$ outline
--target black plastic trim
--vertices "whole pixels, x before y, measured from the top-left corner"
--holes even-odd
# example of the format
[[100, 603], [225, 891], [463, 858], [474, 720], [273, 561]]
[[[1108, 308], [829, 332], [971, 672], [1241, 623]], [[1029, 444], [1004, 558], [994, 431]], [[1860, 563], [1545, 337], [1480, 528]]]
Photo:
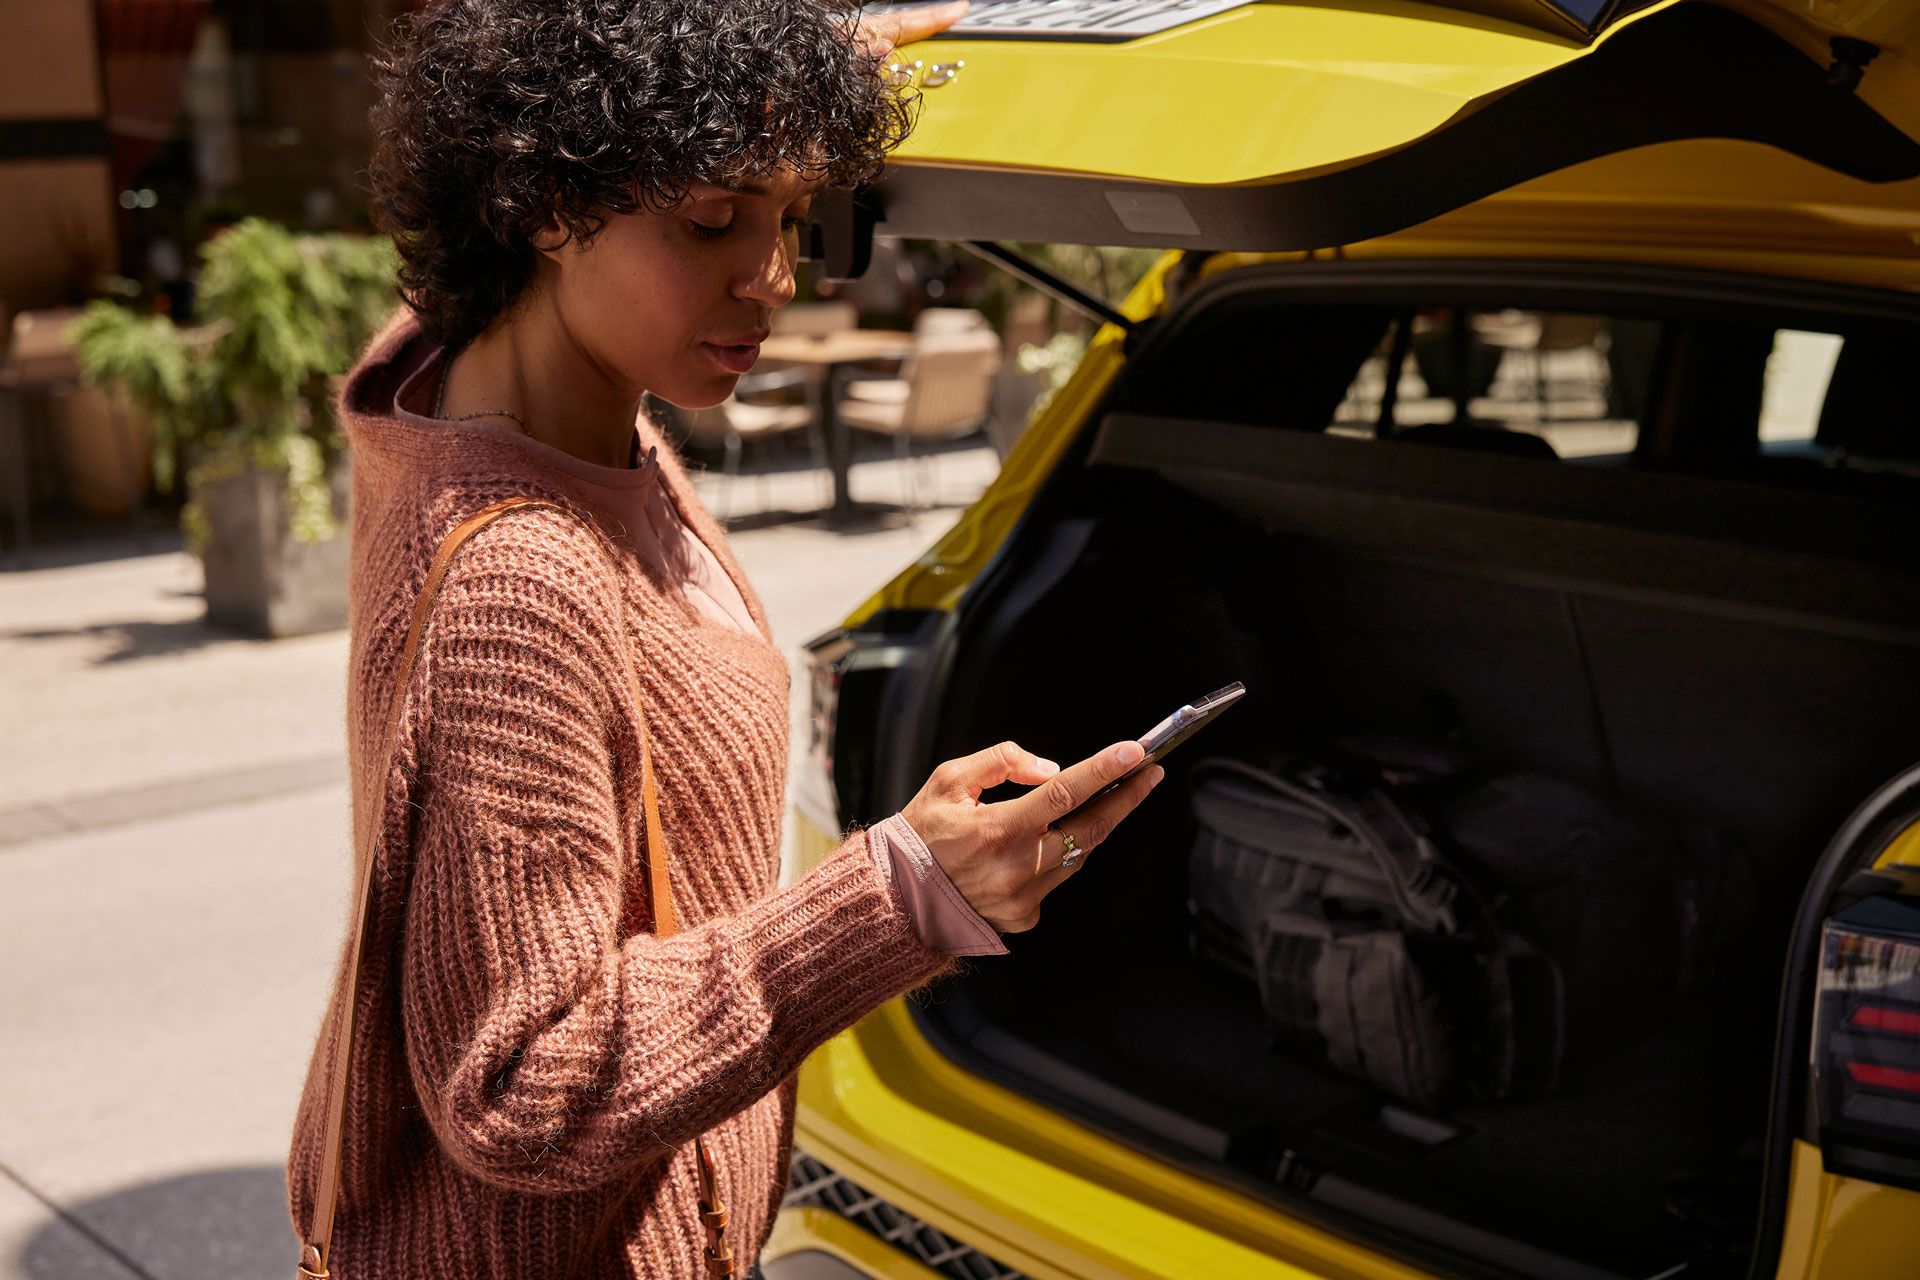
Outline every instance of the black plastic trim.
[[1096, 325], [1111, 324], [1129, 333], [1134, 332], [1135, 324], [1106, 301], [1082, 289], [1015, 251], [988, 241], [963, 241], [963, 247], [1033, 287], [1063, 303], [1094, 321]]
[[[878, 611], [855, 628], [835, 627], [806, 643], [805, 652], [844, 639], [848, 648], [835, 660], [840, 673], [830, 780], [836, 827], [843, 832], [855, 824], [871, 826], [899, 806], [886, 807], [879, 799], [887, 770], [884, 746], [878, 739], [878, 726], [899, 720], [899, 704], [917, 684], [916, 675], [924, 670], [931, 639], [942, 622], [938, 610], [886, 608]], [[853, 723], [852, 716], [872, 723]]]

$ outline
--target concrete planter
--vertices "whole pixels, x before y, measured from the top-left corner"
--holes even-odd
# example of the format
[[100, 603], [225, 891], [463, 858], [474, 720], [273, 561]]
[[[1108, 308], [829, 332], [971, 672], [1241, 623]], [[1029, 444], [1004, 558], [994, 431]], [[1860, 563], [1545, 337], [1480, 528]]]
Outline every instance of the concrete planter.
[[334, 536], [321, 542], [297, 542], [287, 530], [285, 494], [278, 478], [252, 468], [206, 483], [195, 490], [212, 536], [202, 555], [205, 574], [205, 595], [208, 622], [259, 637], [278, 638], [343, 628], [347, 621], [347, 467], [342, 463], [330, 479], [338, 528]]

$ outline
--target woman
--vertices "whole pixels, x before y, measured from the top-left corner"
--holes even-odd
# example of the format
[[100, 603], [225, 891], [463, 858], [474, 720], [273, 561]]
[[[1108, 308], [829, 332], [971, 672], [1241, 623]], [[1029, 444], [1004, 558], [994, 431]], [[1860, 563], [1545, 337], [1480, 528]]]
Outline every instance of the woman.
[[[344, 1279], [704, 1275], [695, 1136], [711, 1151], [736, 1255], [756, 1258], [781, 1198], [792, 1127], [793, 1075], [805, 1055], [867, 1012], [1036, 923], [1041, 901], [1159, 779], [1150, 769], [1057, 832], [1051, 822], [1141, 759], [1132, 741], [1064, 770], [1008, 742], [941, 765], [904, 811], [850, 837], [791, 886], [776, 888], [788, 743], [789, 672], [756, 598], [674, 454], [639, 410], [643, 391], [690, 408], [719, 403], [753, 362], [772, 311], [792, 298], [797, 228], [818, 188], [868, 179], [907, 128], [907, 107], [878, 72], [893, 40], [943, 27], [964, 5], [931, 14], [915, 29], [861, 27], [815, 0], [442, 0], [405, 26], [384, 72], [372, 177], [377, 211], [401, 249], [404, 307], [347, 379], [339, 406], [354, 452], [352, 647], [348, 712], [358, 830], [383, 796], [365, 965], [351, 984], [343, 962], [303, 1095], [288, 1171], [293, 1221], [305, 1233], [317, 1196], [332, 1036], [348, 1000], [356, 1012], [337, 1220], [328, 1267]], [[445, 579], [399, 711], [398, 749], [389, 765], [381, 739], [408, 619], [436, 545], [464, 517], [515, 494], [555, 499], [600, 525], [612, 547], [567, 513], [535, 507], [505, 515], [466, 543]], [[645, 708], [681, 931], [656, 937], [646, 878], [637, 714]], [[981, 804], [981, 791], [1009, 780], [1036, 788], [1006, 803]]]

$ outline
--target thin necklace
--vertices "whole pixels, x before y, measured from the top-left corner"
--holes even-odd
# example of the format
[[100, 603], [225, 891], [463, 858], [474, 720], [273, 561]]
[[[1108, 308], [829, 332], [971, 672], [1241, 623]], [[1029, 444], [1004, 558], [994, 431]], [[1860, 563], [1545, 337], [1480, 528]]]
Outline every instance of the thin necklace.
[[[431, 416], [442, 421], [460, 422], [493, 416], [507, 418], [513, 421], [528, 438], [536, 440], [526, 422], [516, 414], [503, 409], [477, 412], [450, 419], [444, 418], [444, 403], [453, 357], [450, 353], [444, 360], [442, 374], [436, 393]], [[653, 462], [656, 448], [650, 447], [646, 458], [639, 461], [638, 466], [643, 467]], [[638, 455], [638, 441], [637, 436], [632, 445], [630, 457]]]
[[488, 417], [504, 417], [513, 421], [527, 437], [534, 438], [526, 422], [516, 414], [503, 409], [476, 412], [449, 419], [444, 418], [444, 403], [453, 357], [450, 353], [443, 362], [443, 371], [436, 394], [432, 416], [441, 420], [459, 422]]

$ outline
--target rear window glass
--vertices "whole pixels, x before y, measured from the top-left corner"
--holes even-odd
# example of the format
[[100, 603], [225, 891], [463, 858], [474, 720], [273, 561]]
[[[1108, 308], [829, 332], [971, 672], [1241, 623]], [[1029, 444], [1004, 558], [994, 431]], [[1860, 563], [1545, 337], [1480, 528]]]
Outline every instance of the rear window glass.
[[1776, 331], [1764, 375], [1759, 433], [1762, 452], [1788, 452], [1805, 449], [1816, 444], [1821, 414], [1844, 339], [1838, 335], [1804, 330], [1783, 329]]
[[[1413, 313], [1407, 334], [1400, 332], [1405, 316], [1393, 323], [1353, 380], [1327, 429], [1333, 434], [1367, 439], [1389, 436], [1434, 443], [1455, 439], [1493, 451], [1564, 459], [1631, 456], [1636, 444], [1639, 414], [1652, 354], [1645, 323], [1587, 314], [1528, 311], [1431, 308]], [[1524, 439], [1471, 440], [1471, 433], [1496, 431]], [[1398, 355], [1398, 377], [1390, 383], [1387, 370]]]
[[1210, 322], [1195, 323], [1134, 382], [1131, 399], [1136, 410], [1252, 423], [1358, 439], [1432, 445], [1587, 466], [1683, 471], [1772, 486], [1847, 492], [1920, 502], [1920, 418], [1899, 373], [1920, 349], [1920, 331], [1836, 332], [1752, 316], [1647, 316], [1507, 307], [1287, 307], [1253, 317], [1238, 299]]

